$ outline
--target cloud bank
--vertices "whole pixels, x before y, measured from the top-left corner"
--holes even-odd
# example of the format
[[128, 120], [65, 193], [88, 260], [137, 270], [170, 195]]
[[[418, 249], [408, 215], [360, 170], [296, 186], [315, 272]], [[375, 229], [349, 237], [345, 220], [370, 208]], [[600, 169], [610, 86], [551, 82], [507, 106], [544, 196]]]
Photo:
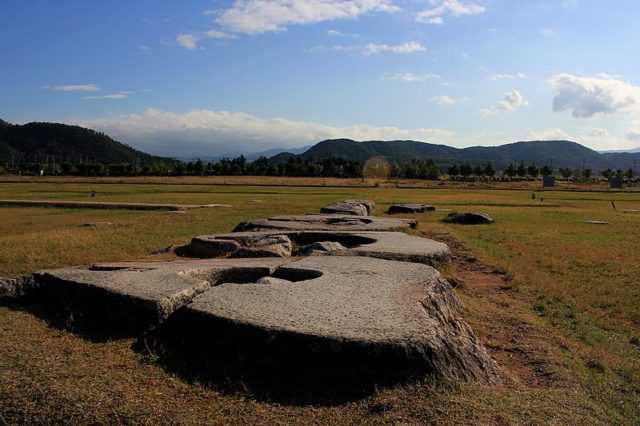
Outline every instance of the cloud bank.
[[169, 156], [200, 155], [217, 155], [233, 151], [256, 152], [273, 148], [299, 147], [325, 139], [346, 137], [358, 140], [378, 140], [411, 139], [436, 143], [451, 143], [455, 141], [455, 133], [447, 130], [432, 128], [405, 129], [389, 126], [356, 125], [347, 127], [335, 127], [319, 123], [289, 120], [281, 118], [261, 118], [246, 113], [204, 110], [195, 110], [180, 114], [153, 109], [149, 109], [141, 114], [133, 114], [112, 118], [72, 120], [67, 122], [102, 131], [123, 142], [152, 153]]

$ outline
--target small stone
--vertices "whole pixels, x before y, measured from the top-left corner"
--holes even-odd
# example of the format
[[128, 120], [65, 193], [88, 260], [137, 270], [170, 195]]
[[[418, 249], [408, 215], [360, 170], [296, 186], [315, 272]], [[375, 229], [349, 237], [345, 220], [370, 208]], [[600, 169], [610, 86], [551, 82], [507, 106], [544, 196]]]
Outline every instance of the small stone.
[[611, 222], [598, 220], [588, 220], [584, 222], [588, 224], [601, 225], [606, 225], [611, 224]]
[[114, 224], [111, 222], [103, 221], [99, 222], [90, 222], [82, 224], [81, 227], [102, 227], [111, 226]]
[[435, 211], [435, 207], [431, 205], [419, 204], [394, 204], [389, 207], [387, 213], [390, 214], [415, 213], [422, 213], [426, 212]]
[[338, 242], [328, 241], [324, 241], [320, 242], [315, 242], [311, 244], [306, 245], [300, 248], [300, 252], [304, 254], [311, 254], [314, 252], [322, 252], [329, 253], [333, 252], [347, 250], [344, 246]]
[[216, 239], [215, 236], [212, 237], [205, 236], [193, 238], [189, 246], [188, 254], [193, 256], [207, 258], [220, 257], [229, 255], [242, 247], [238, 242], [230, 239]]
[[490, 216], [486, 214], [482, 213], [469, 212], [463, 213], [455, 212], [450, 214], [441, 221], [447, 223], [462, 224], [466, 225], [485, 224], [489, 224], [494, 222], [494, 219]]

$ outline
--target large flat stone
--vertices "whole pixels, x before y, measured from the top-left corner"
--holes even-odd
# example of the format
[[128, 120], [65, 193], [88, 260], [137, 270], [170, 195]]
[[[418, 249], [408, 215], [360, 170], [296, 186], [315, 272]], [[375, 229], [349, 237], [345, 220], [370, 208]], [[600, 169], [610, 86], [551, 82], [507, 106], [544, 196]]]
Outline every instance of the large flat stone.
[[254, 281], [256, 277], [268, 275], [276, 267], [282, 264], [284, 260], [272, 259], [218, 259], [203, 261], [126, 262], [99, 264], [88, 267], [76, 267], [42, 271], [32, 275], [38, 286], [47, 296], [57, 298], [71, 311], [82, 316], [90, 316], [94, 321], [111, 322], [144, 329], [162, 322], [178, 309], [189, 303], [196, 295], [203, 292], [220, 281]]
[[214, 330], [226, 329], [236, 343], [248, 338], [254, 345], [258, 339], [271, 350], [282, 354], [326, 353], [331, 356], [342, 354], [361, 359], [363, 363], [376, 359], [383, 360], [384, 369], [404, 368], [409, 365], [450, 378], [486, 383], [497, 382], [497, 368], [470, 328], [461, 318], [462, 305], [454, 291], [436, 270], [426, 265], [369, 258], [313, 256], [280, 267], [272, 274], [273, 278], [245, 284], [221, 283], [200, 294], [181, 313], [186, 328], [199, 330], [205, 341], [210, 330], [209, 339], [216, 340], [220, 337]]
[[[439, 266], [447, 263], [450, 256], [450, 250], [446, 244], [432, 240], [415, 236], [411, 236], [401, 232], [349, 232], [327, 231], [262, 231], [258, 232], [244, 232], [225, 234], [204, 235], [193, 238], [188, 251], [192, 251], [203, 257], [207, 253], [212, 257], [226, 256], [239, 257], [252, 257], [242, 256], [242, 252], [238, 250], [238, 246], [245, 246], [252, 247], [262, 241], [268, 241], [273, 238], [284, 235], [298, 246], [303, 247], [316, 243], [324, 243], [329, 242], [342, 244], [343, 250], [316, 250], [315, 254], [347, 256], [362, 256], [418, 263], [422, 263], [433, 266]], [[227, 253], [221, 253], [220, 247], [229, 247]]]
[[241, 223], [235, 227], [234, 232], [250, 231], [271, 230], [277, 229], [284, 230], [310, 230], [343, 231], [383, 231], [404, 228], [417, 228], [417, 221], [410, 219], [401, 219], [371, 216], [363, 217], [347, 215], [300, 215], [298, 216], [278, 216], [266, 219], [259, 219]]

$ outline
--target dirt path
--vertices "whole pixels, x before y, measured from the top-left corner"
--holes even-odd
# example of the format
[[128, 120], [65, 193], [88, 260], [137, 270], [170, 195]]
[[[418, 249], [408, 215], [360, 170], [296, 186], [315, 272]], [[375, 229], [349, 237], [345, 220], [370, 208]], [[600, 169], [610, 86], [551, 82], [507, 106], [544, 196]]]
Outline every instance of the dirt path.
[[471, 325], [491, 355], [499, 364], [505, 385], [519, 385], [529, 388], [543, 388], [557, 385], [559, 380], [549, 353], [549, 336], [539, 322], [530, 307], [531, 303], [526, 296], [514, 289], [508, 276], [503, 272], [476, 259], [468, 248], [448, 234], [439, 234], [423, 232], [424, 236], [447, 243], [452, 251], [451, 272], [458, 280], [451, 285], [457, 285], [457, 290], [465, 301], [473, 320]]

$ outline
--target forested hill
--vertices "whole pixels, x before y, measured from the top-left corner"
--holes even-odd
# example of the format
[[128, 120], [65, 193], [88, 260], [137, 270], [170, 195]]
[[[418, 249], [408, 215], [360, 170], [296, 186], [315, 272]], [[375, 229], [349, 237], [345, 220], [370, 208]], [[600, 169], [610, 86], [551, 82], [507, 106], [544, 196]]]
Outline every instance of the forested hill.
[[55, 123], [47, 123], [35, 122], [22, 125], [12, 125], [0, 119], [0, 164], [13, 163], [44, 163], [49, 156], [49, 161], [75, 163], [79, 162], [108, 164], [113, 163], [138, 163], [142, 164], [165, 160], [137, 150], [114, 140], [105, 134], [77, 126], [73, 126]]
[[633, 159], [640, 161], [640, 154], [622, 153], [600, 153], [574, 142], [560, 140], [548, 141], [529, 141], [512, 143], [493, 147], [478, 147], [460, 148], [414, 141], [372, 141], [358, 142], [348, 139], [333, 139], [320, 142], [301, 154], [297, 155], [282, 153], [271, 158], [271, 162], [277, 164], [287, 160], [291, 156], [306, 159], [320, 160], [330, 158], [340, 158], [362, 162], [374, 157], [382, 156], [391, 162], [403, 163], [415, 159], [433, 159], [442, 167], [455, 162], [460, 163], [467, 161], [473, 164], [491, 162], [500, 170], [512, 163], [516, 164], [522, 162], [529, 164], [533, 162], [539, 165], [552, 165], [555, 169], [560, 167], [574, 169], [583, 167], [583, 159], [586, 167], [596, 170], [603, 170], [608, 168], [625, 170], [633, 166]]

